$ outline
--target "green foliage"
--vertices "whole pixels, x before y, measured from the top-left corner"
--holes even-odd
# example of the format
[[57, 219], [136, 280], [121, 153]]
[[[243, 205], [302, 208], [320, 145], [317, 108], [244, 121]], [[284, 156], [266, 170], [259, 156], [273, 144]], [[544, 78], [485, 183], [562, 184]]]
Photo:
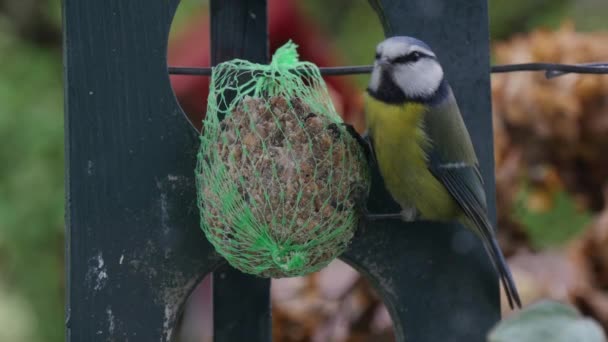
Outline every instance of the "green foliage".
[[499, 323], [489, 334], [488, 338], [488, 342], [538, 342], [542, 341], [561, 342], [583, 341], [588, 342], [602, 342], [606, 341], [606, 337], [601, 327], [597, 322], [583, 317], [572, 307], [553, 301], [543, 301], [525, 308]]
[[208, 12], [209, 0], [181, 0], [172, 21], [170, 33], [169, 38], [173, 39], [183, 32], [181, 32], [192, 23], [190, 19], [200, 15]]
[[576, 0], [576, 5], [572, 11], [572, 16], [576, 24], [577, 30], [582, 30], [586, 31], [595, 30], [606, 30], [606, 13], [608, 13], [608, 1], [602, 0]]
[[31, 306], [27, 303], [23, 297], [8, 289], [0, 282], [0, 307], [0, 341], [21, 342], [35, 341], [36, 332], [34, 331], [33, 316]]
[[575, 202], [568, 193], [561, 191], [555, 194], [552, 208], [545, 212], [536, 212], [528, 209], [526, 203], [530, 195], [530, 191], [527, 186], [523, 186], [519, 194], [516, 206], [513, 214], [519, 222], [525, 226], [526, 230], [529, 235], [534, 246], [538, 248], [555, 247], [562, 245], [580, 233], [591, 222], [591, 214], [588, 212], [583, 212], [576, 208]]
[[[336, 48], [345, 58], [344, 65], [361, 65], [372, 64], [374, 57], [374, 50], [377, 43], [384, 38], [382, 27], [375, 14], [367, 1], [363, 0], [354, 1], [350, 0], [338, 0], [336, 1], [303, 1], [299, 4], [318, 22], [324, 27], [323, 31], [329, 35], [336, 44]], [[359, 87], [364, 89], [369, 81], [369, 75], [354, 76]]]
[[531, 31], [530, 30], [539, 26], [556, 28], [572, 9], [572, 5], [571, 0], [512, 0], [508, 1], [502, 0], [490, 0], [489, 3], [490, 28], [492, 39], [504, 39], [515, 33]]
[[[0, 122], [0, 135], [2, 144], [0, 151], [0, 253], [0, 290], [17, 296], [9, 302], [22, 303], [31, 309], [32, 316], [23, 319], [31, 323], [27, 328], [33, 335], [27, 341], [64, 341], [63, 326], [63, 226], [64, 201], [63, 196], [63, 128], [61, 72], [61, 60], [58, 51], [50, 51], [27, 45], [0, 30]], [[0, 327], [0, 330], [9, 330], [20, 324], [15, 322]], [[16, 320], [19, 314], [11, 318]]]

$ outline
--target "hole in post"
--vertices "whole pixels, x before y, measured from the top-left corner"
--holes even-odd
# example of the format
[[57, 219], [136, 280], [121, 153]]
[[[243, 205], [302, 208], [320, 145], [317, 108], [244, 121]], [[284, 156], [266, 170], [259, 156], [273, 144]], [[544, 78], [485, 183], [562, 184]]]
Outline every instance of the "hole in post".
[[[272, 313], [272, 335], [274, 341], [347, 341], [358, 340], [383, 342], [395, 340], [391, 318], [382, 300], [369, 281], [349, 265], [339, 260], [336, 260], [320, 271], [303, 277], [273, 279], [271, 289]], [[178, 329], [177, 342], [213, 342], [213, 304], [212, 275], [207, 275], [192, 292], [184, 306], [184, 311]]]
[[271, 296], [272, 300], [273, 337], [275, 341], [352, 341], [356, 340], [367, 341], [394, 341], [393, 324], [390, 316], [381, 298], [367, 279], [349, 265], [339, 260], [335, 260], [322, 270], [304, 277], [277, 279], [272, 280]]
[[212, 274], [210, 273], [200, 282], [192, 292], [184, 305], [183, 312], [177, 331], [177, 335], [176, 342], [213, 342], [213, 306], [212, 283]]
[[[195, 67], [210, 67], [210, 46], [209, 1], [193, 0], [181, 0], [173, 20], [171, 27], [167, 54], [168, 66]], [[204, 116], [207, 96], [209, 87], [210, 77], [205, 77], [185, 75], [170, 75], [170, 80], [173, 91], [185, 115], [195, 128], [200, 131], [202, 120]]]

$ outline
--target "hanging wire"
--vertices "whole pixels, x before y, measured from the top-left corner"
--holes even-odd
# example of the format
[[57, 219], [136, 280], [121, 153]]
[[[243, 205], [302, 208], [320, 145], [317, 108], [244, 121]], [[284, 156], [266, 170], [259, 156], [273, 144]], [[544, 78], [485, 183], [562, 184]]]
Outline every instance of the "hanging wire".
[[[608, 73], [608, 63], [587, 63], [583, 64], [576, 65], [579, 69], [584, 68], [584, 70], [590, 70], [590, 72], [585, 72], [583, 73], [595, 74], [601, 74]], [[545, 73], [546, 78], [550, 79], [553, 78], [570, 73], [571, 72], [558, 70], [552, 69], [554, 70], [547, 70]], [[577, 72], [582, 73], [584, 72]]]
[[[319, 68], [322, 75], [329, 76], [347, 75], [364, 74], [371, 73], [374, 66], [345, 66], [343, 67], [321, 67]], [[169, 74], [176, 75], [208, 76], [210, 76], [212, 72], [212, 67], [203, 67], [199, 68], [189, 67], [169, 67]]]
[[523, 71], [545, 71], [545, 75], [548, 79], [553, 78], [570, 73], [589, 74], [604, 74], [608, 73], [608, 63], [589, 63], [572, 65], [570, 64], [544, 63], [525, 63], [521, 64], [501, 65], [492, 67], [492, 73], [499, 73]]
[[[549, 79], [564, 75], [571, 73], [586, 74], [608, 74], [608, 62], [593, 62], [595, 63], [573, 64], [543, 63], [528, 63], [491, 66], [491, 73], [521, 72], [526, 71], [545, 71], [545, 76]], [[334, 76], [364, 74], [371, 73], [373, 66], [369, 65], [363, 66], [325, 67], [319, 68], [322, 75], [327, 76]], [[170, 75], [210, 76], [212, 72], [212, 67], [206, 67], [198, 68], [196, 67], [169, 67], [168, 70]]]

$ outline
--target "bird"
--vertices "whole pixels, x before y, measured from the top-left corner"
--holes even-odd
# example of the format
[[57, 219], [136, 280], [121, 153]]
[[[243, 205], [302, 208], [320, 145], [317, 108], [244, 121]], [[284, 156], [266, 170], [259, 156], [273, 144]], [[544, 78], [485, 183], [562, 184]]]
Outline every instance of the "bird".
[[423, 220], [445, 222], [458, 222], [473, 231], [480, 239], [498, 274], [511, 308], [521, 308], [521, 300], [511, 273], [497, 242], [492, 224], [488, 217], [486, 198], [476, 153], [453, 91], [445, 77], [443, 69], [436, 55], [426, 43], [416, 38], [396, 35], [377, 44], [373, 69], [365, 95], [365, 119], [367, 128], [364, 137], [369, 143], [386, 188], [401, 209], [400, 213], [372, 214], [366, 210], [365, 217], [370, 220], [399, 219], [406, 221]]

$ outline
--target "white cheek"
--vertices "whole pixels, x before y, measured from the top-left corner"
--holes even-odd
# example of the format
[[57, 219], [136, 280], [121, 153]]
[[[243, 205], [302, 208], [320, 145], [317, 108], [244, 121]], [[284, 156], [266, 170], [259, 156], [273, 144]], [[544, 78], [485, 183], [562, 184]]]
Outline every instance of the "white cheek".
[[405, 95], [409, 97], [430, 96], [437, 90], [443, 79], [443, 71], [441, 67], [436, 61], [428, 59], [423, 59], [415, 63], [403, 65], [396, 67], [393, 74], [395, 83], [401, 88]]
[[381, 79], [381, 72], [377, 66], [375, 66], [371, 75], [370, 81], [369, 84], [369, 89], [373, 91], [377, 91], [380, 85]]

